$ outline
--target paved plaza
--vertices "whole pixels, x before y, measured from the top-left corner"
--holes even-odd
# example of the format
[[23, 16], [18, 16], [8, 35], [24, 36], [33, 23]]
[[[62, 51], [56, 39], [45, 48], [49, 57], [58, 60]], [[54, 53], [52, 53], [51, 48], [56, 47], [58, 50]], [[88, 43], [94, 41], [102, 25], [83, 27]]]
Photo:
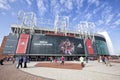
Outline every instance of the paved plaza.
[[49, 79], [37, 76], [29, 74], [29, 73], [24, 72], [19, 69], [16, 68], [15, 64], [14, 64], [11, 62], [7, 62], [5, 63], [3, 64], [5, 65], [0, 65], [0, 80], [52, 80], [50, 79]]
[[[110, 66], [106, 66], [105, 64], [99, 63], [96, 61], [89, 61], [89, 63], [87, 63], [85, 67], [81, 70], [67, 69], [52, 68], [44, 67], [35, 67], [34, 65], [41, 62], [32, 62], [28, 63], [28, 68], [24, 68], [16, 69], [15, 65], [11, 64], [6, 64], [2, 66], [0, 64], [0, 80], [17, 80], [15, 79], [20, 80], [120, 80], [120, 63], [112, 63], [112, 64], [111, 68]], [[81, 64], [77, 61], [74, 61], [70, 62], [65, 62], [68, 63], [72, 63]]]

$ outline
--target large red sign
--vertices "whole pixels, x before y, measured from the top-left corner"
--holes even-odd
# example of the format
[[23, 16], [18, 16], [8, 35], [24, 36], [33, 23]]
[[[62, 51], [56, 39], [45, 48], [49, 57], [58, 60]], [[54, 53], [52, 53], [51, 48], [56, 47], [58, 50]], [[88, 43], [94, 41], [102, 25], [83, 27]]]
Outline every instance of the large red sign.
[[21, 34], [19, 40], [18, 45], [16, 51], [17, 54], [25, 54], [26, 52], [28, 42], [29, 38], [29, 35], [27, 34]]
[[92, 45], [92, 41], [89, 39], [86, 40], [86, 45], [88, 53], [89, 54], [94, 54], [94, 53]]

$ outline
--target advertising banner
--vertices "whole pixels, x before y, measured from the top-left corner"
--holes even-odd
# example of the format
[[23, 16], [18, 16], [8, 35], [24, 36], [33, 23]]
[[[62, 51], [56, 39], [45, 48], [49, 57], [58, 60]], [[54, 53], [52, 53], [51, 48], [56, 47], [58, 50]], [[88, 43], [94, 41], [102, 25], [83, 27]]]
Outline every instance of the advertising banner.
[[92, 45], [92, 41], [89, 39], [86, 40], [86, 45], [88, 53], [89, 54], [94, 54], [94, 53]]
[[27, 49], [28, 39], [29, 41], [29, 35], [27, 34], [21, 34], [19, 40], [16, 52], [16, 54], [25, 54]]
[[32, 41], [31, 44], [30, 54], [63, 54], [67, 55], [80, 54], [84, 54], [84, 49], [83, 40], [81, 39], [76, 38], [72, 37], [63, 36], [59, 36], [45, 35], [33, 35]]

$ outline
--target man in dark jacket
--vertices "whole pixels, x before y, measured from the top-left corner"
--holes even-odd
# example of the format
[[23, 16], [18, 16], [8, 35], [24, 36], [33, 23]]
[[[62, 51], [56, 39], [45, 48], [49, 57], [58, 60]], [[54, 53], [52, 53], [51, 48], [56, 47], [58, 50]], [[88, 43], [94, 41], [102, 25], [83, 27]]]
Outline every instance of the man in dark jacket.
[[23, 57], [20, 57], [18, 61], [18, 65], [17, 67], [18, 69], [20, 65], [22, 69]]
[[1, 59], [0, 62], [1, 65], [3, 65], [3, 61], [5, 60]]

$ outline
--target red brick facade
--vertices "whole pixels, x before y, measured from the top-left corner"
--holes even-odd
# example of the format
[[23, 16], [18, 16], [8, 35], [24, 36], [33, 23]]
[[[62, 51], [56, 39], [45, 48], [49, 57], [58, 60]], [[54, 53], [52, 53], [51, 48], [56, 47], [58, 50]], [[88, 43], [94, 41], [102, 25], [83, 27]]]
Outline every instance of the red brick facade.
[[5, 43], [7, 39], [7, 36], [4, 36], [4, 37], [1, 44], [0, 49], [0, 60], [3, 56], [3, 54], [2, 54], [4, 46], [5, 46]]

